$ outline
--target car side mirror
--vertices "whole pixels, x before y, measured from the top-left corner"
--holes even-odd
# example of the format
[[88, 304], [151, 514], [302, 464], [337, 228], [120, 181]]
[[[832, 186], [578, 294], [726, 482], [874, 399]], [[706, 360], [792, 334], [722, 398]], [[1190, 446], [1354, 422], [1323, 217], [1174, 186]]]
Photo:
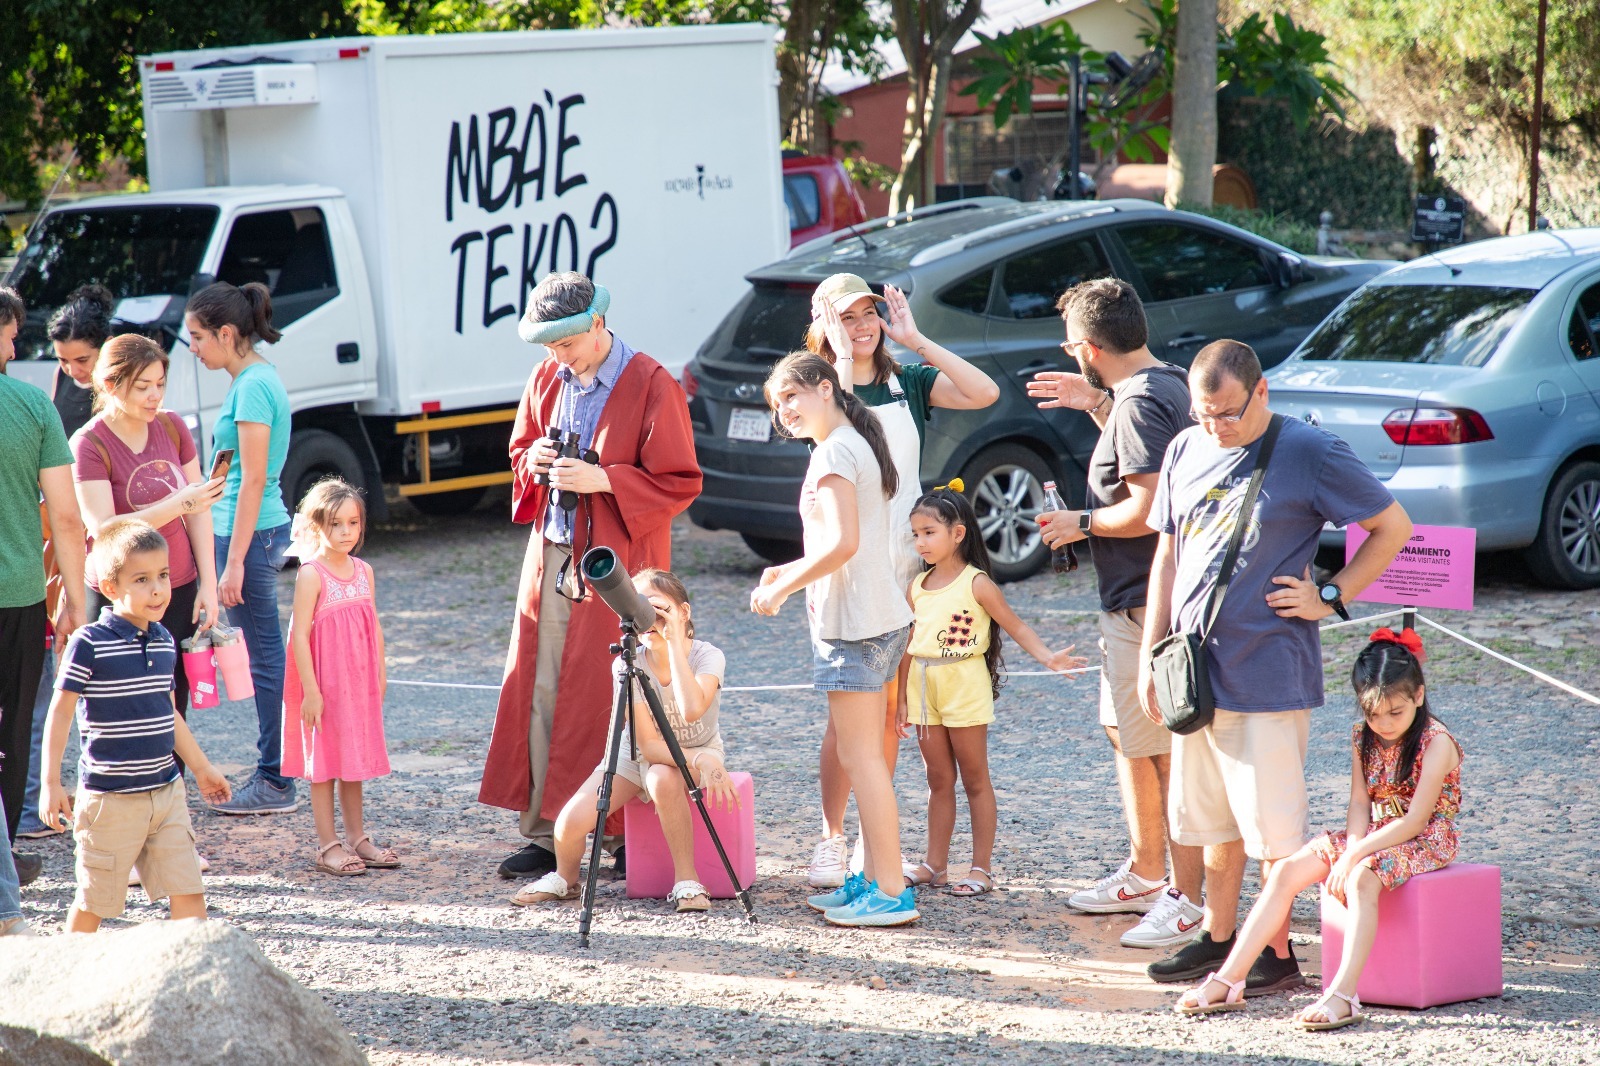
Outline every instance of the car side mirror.
[[192, 276], [189, 284], [188, 295], [192, 296], [216, 282], [216, 276], [208, 273], [197, 273]]
[[1280, 288], [1288, 288], [1305, 280], [1304, 260], [1294, 254], [1283, 252], [1277, 256], [1277, 283]]

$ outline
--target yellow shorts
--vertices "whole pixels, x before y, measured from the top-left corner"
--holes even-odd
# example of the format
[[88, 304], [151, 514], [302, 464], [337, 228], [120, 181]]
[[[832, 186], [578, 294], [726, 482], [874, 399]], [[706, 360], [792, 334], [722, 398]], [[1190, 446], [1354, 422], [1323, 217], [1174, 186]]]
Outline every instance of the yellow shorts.
[[973, 657], [926, 667], [913, 661], [908, 687], [908, 721], [913, 726], [942, 726], [948, 728], [960, 728], [986, 725], [996, 721], [990, 675], [982, 656]]
[[79, 790], [76, 795], [74, 825], [77, 889], [73, 905], [101, 918], [114, 918], [124, 912], [130, 869], [137, 863], [143, 888], [151, 900], [204, 893], [183, 781], [178, 779], [155, 790], [131, 793], [101, 793]]

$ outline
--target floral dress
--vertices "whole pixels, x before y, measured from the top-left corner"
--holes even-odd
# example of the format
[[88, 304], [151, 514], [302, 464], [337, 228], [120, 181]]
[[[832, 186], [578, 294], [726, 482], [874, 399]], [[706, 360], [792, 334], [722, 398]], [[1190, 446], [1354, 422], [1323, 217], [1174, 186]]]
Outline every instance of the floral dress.
[[[1436, 805], [1424, 829], [1414, 838], [1366, 857], [1361, 864], [1373, 869], [1386, 889], [1397, 888], [1415, 875], [1443, 868], [1456, 858], [1460, 837], [1454, 821], [1461, 807], [1460, 761], [1445, 777]], [[1381, 829], [1408, 810], [1420, 778], [1422, 762], [1429, 745], [1441, 737], [1456, 745], [1458, 756], [1462, 757], [1458, 741], [1441, 725], [1432, 721], [1423, 733], [1410, 779], [1403, 782], [1394, 782], [1401, 744], [1386, 748], [1378, 744], [1363, 762], [1369, 801], [1376, 806], [1392, 799], [1398, 801], [1400, 814], [1393, 810], [1372, 819], [1367, 833]], [[1315, 843], [1315, 850], [1331, 865], [1345, 853], [1348, 835], [1342, 830], [1327, 833]], [[1362, 722], [1353, 727], [1352, 741], [1359, 752], [1361, 740]]]

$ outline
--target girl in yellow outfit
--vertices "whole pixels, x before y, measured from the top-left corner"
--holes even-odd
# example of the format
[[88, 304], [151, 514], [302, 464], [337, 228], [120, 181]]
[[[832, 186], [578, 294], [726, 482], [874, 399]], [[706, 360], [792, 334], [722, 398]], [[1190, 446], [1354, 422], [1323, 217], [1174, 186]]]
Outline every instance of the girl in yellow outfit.
[[909, 645], [900, 667], [897, 711], [902, 737], [915, 725], [929, 783], [928, 840], [923, 862], [905, 866], [906, 884], [944, 887], [956, 810], [955, 784], [958, 774], [966, 792], [972, 819], [973, 861], [969, 875], [950, 887], [956, 896], [977, 896], [994, 889], [990, 872], [997, 822], [996, 802], [988, 771], [987, 732], [1001, 684], [1001, 641], [997, 626], [1049, 670], [1064, 673], [1084, 667], [1088, 660], [1072, 655], [1073, 646], [1051, 653], [1032, 628], [1018, 618], [988, 572], [990, 564], [974, 511], [957, 480], [919, 498], [910, 515], [916, 551], [928, 568], [913, 580], [908, 594], [915, 617]]

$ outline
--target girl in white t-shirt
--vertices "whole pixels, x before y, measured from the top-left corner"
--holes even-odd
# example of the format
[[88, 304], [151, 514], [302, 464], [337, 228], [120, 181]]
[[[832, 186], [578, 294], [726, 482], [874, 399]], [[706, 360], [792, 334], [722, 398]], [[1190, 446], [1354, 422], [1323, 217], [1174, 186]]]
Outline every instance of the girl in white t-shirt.
[[832, 923], [849, 926], [905, 925], [918, 917], [911, 890], [902, 888], [897, 805], [881, 745], [883, 687], [895, 674], [909, 636], [910, 607], [896, 584], [889, 551], [890, 509], [898, 478], [880, 423], [860, 401], [842, 388], [835, 369], [819, 356], [799, 351], [779, 361], [766, 382], [765, 393], [781, 432], [815, 442], [800, 498], [805, 554], [794, 562], [766, 569], [750, 600], [753, 612], [775, 616], [787, 597], [805, 587], [813, 651], [814, 687], [826, 693], [841, 761], [857, 801], [866, 849], [865, 875], [852, 875], [840, 889], [807, 900]]

